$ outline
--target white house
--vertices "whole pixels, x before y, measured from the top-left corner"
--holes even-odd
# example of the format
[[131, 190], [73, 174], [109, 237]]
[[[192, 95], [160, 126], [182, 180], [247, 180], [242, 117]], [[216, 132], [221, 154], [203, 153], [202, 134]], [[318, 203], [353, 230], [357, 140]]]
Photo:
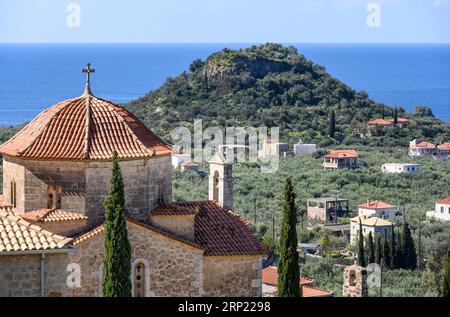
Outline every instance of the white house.
[[419, 164], [403, 163], [387, 163], [382, 165], [382, 172], [385, 173], [405, 173], [414, 174], [418, 172], [419, 168]]
[[399, 212], [397, 207], [379, 200], [368, 200], [366, 203], [358, 205], [358, 216], [377, 217], [389, 220], [394, 221], [400, 216], [400, 212]]
[[370, 231], [374, 239], [376, 234], [383, 238], [385, 235], [388, 240], [390, 238], [393, 222], [377, 217], [358, 216], [350, 219], [350, 244], [353, 245], [357, 244], [359, 235], [360, 223], [361, 221], [361, 225], [363, 232], [363, 237], [368, 236]]
[[450, 196], [449, 198], [443, 199], [436, 201], [435, 208], [435, 210], [427, 212], [427, 218], [433, 218], [446, 221], [450, 221]]
[[172, 164], [173, 168], [177, 168], [182, 164], [191, 161], [191, 155], [186, 153], [172, 153], [172, 157], [171, 155], [172, 160]]
[[437, 149], [436, 145], [425, 140], [417, 139], [416, 139], [410, 142], [409, 152], [409, 155], [413, 157], [431, 157], [437, 154]]
[[273, 142], [267, 138], [263, 143], [262, 150], [259, 151], [259, 156], [285, 156], [288, 152], [288, 143], [285, 143]]
[[316, 152], [317, 150], [316, 144], [306, 144], [301, 140], [300, 139], [298, 144], [294, 144], [294, 155], [299, 156], [310, 155]]

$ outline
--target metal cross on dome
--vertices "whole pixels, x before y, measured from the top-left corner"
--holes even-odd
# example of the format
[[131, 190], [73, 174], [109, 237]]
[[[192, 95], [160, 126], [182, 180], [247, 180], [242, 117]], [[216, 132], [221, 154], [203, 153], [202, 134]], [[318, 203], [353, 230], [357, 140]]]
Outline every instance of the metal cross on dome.
[[86, 82], [89, 83], [90, 81], [90, 73], [95, 73], [95, 69], [91, 69], [90, 67], [91, 65], [92, 64], [88, 63], [87, 62], [86, 69], [82, 69], [82, 73], [86, 73]]

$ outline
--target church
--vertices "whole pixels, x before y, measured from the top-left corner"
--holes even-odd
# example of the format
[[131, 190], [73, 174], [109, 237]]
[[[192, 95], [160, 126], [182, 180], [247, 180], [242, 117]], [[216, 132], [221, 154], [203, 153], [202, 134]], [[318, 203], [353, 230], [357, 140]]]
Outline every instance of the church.
[[104, 245], [104, 203], [109, 191], [113, 152], [118, 151], [125, 190], [127, 228], [132, 250], [131, 271], [132, 295], [136, 297], [175, 296], [261, 296], [261, 267], [264, 250], [242, 217], [232, 212], [233, 202], [232, 162], [227, 159], [225, 152], [218, 151], [210, 161], [209, 200], [172, 202], [172, 148], [146, 127], [131, 113], [123, 107], [93, 95], [90, 85], [90, 74], [94, 72], [89, 63], [84, 71], [87, 79], [84, 93], [79, 97], [63, 101], [45, 110], [8, 141], [0, 146], [0, 153], [3, 158], [3, 193], [0, 197], [0, 296], [102, 296]]

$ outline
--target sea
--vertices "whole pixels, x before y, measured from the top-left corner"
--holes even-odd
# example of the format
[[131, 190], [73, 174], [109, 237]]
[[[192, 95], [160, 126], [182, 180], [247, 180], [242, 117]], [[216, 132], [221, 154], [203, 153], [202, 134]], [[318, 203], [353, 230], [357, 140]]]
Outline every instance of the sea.
[[[235, 49], [249, 47], [254, 43], [225, 44], [216, 43], [212, 44], [0, 44], [0, 126], [26, 123], [43, 110], [63, 100], [81, 95], [84, 89], [85, 77], [80, 71], [89, 62], [96, 71], [91, 77], [91, 86], [94, 95], [119, 103], [125, 103], [138, 98], [159, 87], [170, 77], [174, 77], [187, 70], [194, 59], [205, 59], [212, 53], [226, 48]], [[309, 59], [318, 64], [325, 66], [328, 72], [354, 89], [366, 91], [371, 99], [391, 106], [402, 107], [409, 112], [413, 112], [416, 105], [427, 105], [431, 108], [435, 116], [450, 123], [450, 44], [291, 44]]]

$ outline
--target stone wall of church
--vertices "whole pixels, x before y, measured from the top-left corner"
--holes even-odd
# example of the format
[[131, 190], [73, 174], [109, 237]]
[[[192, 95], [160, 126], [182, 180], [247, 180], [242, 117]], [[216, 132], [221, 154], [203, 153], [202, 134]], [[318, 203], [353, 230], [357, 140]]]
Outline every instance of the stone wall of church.
[[83, 212], [85, 211], [86, 171], [86, 164], [82, 162], [62, 161], [23, 160], [22, 161], [25, 167], [25, 211], [29, 211], [41, 209], [48, 207], [48, 185], [62, 186], [61, 197], [61, 209]]
[[262, 258], [259, 256], [232, 256], [228, 257], [206, 256], [204, 259], [203, 272], [204, 284], [203, 282], [204, 296], [223, 297], [260, 297], [262, 294]]
[[[202, 276], [202, 251], [153, 232], [136, 224], [128, 223], [128, 231], [132, 249], [132, 261], [145, 263], [150, 267], [146, 267], [146, 296], [201, 296], [203, 283]], [[70, 262], [79, 263], [81, 270], [81, 288], [73, 288], [68, 291], [70, 296], [101, 296], [102, 292], [101, 286], [104, 254], [104, 238], [103, 233], [77, 245], [78, 252], [69, 254]]]
[[195, 223], [195, 215], [157, 215], [150, 218], [152, 223], [157, 226], [173, 234], [181, 237], [190, 241], [194, 241], [195, 237], [195, 231], [194, 227]]
[[13, 210], [18, 213], [23, 213], [25, 209], [25, 180], [24, 182], [25, 169], [21, 161], [17, 159], [10, 157], [4, 156], [3, 161], [3, 190], [4, 200], [6, 204], [12, 204], [11, 196], [12, 184], [15, 183], [16, 185], [16, 208]]
[[[149, 211], [158, 205], [159, 196], [165, 202], [171, 201], [171, 160], [170, 156], [164, 156], [149, 159], [151, 160], [139, 160], [121, 161], [120, 165], [125, 188], [125, 194], [126, 208], [135, 218], [145, 220]], [[86, 171], [86, 182], [87, 186], [86, 197], [86, 206], [92, 222], [99, 223], [104, 219], [104, 203], [109, 191], [112, 163], [108, 162], [90, 162]], [[161, 195], [158, 194], [161, 189]]]
[[[41, 256], [37, 254], [33, 255], [0, 256], [0, 297], [37, 297], [41, 296], [41, 276], [40, 272], [41, 268]], [[66, 254], [46, 254], [44, 260], [44, 296], [64, 296], [67, 294], [66, 279], [68, 273], [66, 272], [68, 261]]]

